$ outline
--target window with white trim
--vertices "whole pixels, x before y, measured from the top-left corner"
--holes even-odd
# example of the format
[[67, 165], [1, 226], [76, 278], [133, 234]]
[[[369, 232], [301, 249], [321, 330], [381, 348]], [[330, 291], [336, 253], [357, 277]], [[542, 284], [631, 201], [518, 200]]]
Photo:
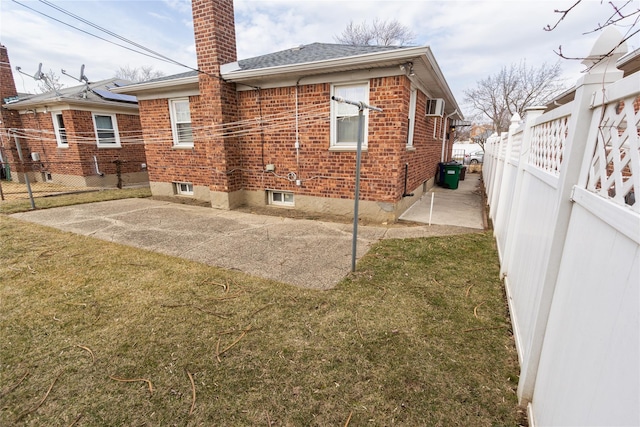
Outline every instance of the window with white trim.
[[115, 114], [104, 114], [94, 113], [93, 118], [94, 126], [98, 147], [121, 147], [118, 130], [116, 116]]
[[290, 206], [294, 206], [294, 194], [290, 192], [270, 190], [268, 191], [269, 197], [269, 205]]
[[58, 113], [54, 112], [52, 115], [52, 119], [58, 147], [68, 147], [68, 141], [62, 113], [58, 111]]
[[192, 183], [182, 182], [174, 182], [174, 188], [175, 194], [182, 195], [189, 195], [189, 196], [194, 194], [193, 185]]
[[170, 114], [174, 146], [181, 147], [193, 147], [194, 143], [192, 131], [192, 126], [190, 114], [189, 98], [169, 99]]
[[[336, 149], [356, 149], [357, 145], [359, 120], [359, 114], [358, 107], [350, 104], [342, 103], [331, 101], [331, 148]], [[360, 101], [368, 104], [369, 100], [369, 82], [356, 83], [333, 85], [331, 91], [332, 96], [340, 97], [352, 101]], [[364, 117], [363, 143], [361, 148], [366, 149], [368, 138], [368, 109], [364, 109], [363, 113]]]
[[417, 89], [411, 89], [409, 109], [408, 124], [408, 131], [407, 148], [413, 147], [415, 126], [415, 118], [417, 98]]

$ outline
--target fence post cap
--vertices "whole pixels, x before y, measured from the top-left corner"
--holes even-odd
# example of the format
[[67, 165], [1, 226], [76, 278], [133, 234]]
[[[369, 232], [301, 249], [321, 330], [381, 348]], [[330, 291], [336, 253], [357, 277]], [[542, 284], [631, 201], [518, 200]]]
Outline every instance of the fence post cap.
[[614, 63], [628, 51], [627, 45], [624, 41], [621, 33], [615, 28], [610, 26], [605, 28], [594, 44], [590, 54], [581, 63], [588, 67], [593, 67], [591, 71], [605, 67], [611, 63]]

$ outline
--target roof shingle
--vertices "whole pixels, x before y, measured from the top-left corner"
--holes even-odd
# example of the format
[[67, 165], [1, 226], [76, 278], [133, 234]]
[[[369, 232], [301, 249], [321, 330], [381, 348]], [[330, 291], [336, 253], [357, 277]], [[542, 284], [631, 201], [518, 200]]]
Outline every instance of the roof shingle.
[[317, 43], [313, 43], [308, 45], [304, 45], [277, 52], [251, 58], [238, 61], [238, 64], [241, 70], [253, 70], [272, 67], [307, 63], [374, 53], [407, 48], [398, 46], [361, 46], [334, 44]]

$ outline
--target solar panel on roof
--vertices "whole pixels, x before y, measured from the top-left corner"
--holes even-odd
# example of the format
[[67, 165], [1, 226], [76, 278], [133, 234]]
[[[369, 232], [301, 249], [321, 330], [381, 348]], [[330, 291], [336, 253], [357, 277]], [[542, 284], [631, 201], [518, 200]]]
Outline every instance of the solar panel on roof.
[[106, 90], [100, 89], [93, 89], [91, 90], [102, 98], [106, 100], [125, 102], [137, 103], [137, 99], [134, 95], [119, 94], [113, 93]]

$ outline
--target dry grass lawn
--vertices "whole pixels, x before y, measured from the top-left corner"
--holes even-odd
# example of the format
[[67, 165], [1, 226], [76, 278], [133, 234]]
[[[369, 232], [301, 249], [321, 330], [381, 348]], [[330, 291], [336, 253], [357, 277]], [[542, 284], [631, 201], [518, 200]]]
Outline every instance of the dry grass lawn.
[[437, 238], [380, 241], [358, 264], [358, 271], [327, 292], [302, 289], [188, 261], [54, 230], [0, 216], [0, 340], [0, 425], [65, 426], [514, 426], [527, 423], [516, 402], [517, 362], [492, 235], [487, 233]]
[[[38, 186], [38, 190], [33, 190], [34, 202], [37, 209], [41, 209], [93, 202], [129, 198], [142, 198], [151, 196], [150, 188], [146, 187], [142, 188], [86, 190], [78, 193], [72, 193], [72, 191], [80, 191], [77, 187], [73, 189], [67, 188], [63, 191], [60, 186], [56, 186], [56, 184], [36, 183]], [[0, 214], [8, 214], [26, 211], [32, 208], [24, 184], [2, 181], [2, 183], [5, 200], [0, 201]], [[57, 195], [56, 194], [62, 190], [63, 194]], [[66, 190], [70, 194], [65, 194]]]

